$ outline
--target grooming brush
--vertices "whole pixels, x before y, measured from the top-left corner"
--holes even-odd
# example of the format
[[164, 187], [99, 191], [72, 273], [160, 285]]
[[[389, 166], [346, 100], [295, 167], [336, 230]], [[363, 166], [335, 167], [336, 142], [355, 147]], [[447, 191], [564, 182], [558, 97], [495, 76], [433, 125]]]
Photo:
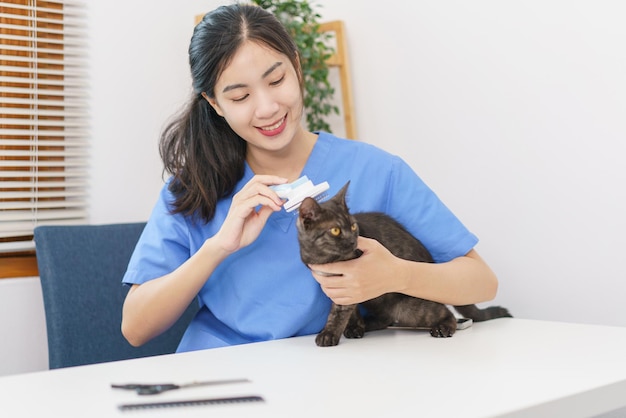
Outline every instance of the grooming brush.
[[306, 197], [310, 197], [319, 201], [327, 196], [325, 192], [329, 189], [329, 185], [326, 181], [314, 186], [313, 182], [306, 176], [303, 176], [292, 183], [270, 186], [282, 199], [286, 199], [284, 206], [283, 206], [286, 212], [291, 212], [297, 209]]

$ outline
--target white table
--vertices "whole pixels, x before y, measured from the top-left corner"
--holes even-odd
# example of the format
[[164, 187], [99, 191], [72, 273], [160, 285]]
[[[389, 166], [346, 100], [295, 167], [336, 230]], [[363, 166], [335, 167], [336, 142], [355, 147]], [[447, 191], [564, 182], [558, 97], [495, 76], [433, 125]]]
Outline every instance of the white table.
[[[626, 328], [585, 325], [515, 319], [500, 319], [476, 324], [448, 339], [434, 339], [425, 331], [387, 330], [368, 334], [361, 340], [342, 339], [338, 347], [318, 348], [312, 336], [179, 354], [17, 375], [0, 378], [0, 416], [5, 417], [177, 417], [339, 417], [391, 417], [395, 416], [436, 417], [589, 417], [626, 406]], [[259, 394], [265, 402], [241, 404], [194, 406], [142, 411], [119, 411], [118, 404]], [[175, 383], [226, 378], [248, 378], [252, 382], [219, 386], [181, 389], [149, 397], [110, 388], [111, 383]]]

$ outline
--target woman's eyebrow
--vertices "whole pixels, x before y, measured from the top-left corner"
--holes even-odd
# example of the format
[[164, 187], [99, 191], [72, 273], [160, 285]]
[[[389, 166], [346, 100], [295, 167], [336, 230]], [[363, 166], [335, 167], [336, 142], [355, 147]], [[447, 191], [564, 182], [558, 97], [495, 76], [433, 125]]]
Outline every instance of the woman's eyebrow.
[[[283, 64], [283, 62], [276, 62], [271, 66], [262, 74], [262, 78], [266, 78], [268, 76], [277, 68]], [[222, 91], [222, 93], [226, 93], [227, 92], [234, 89], [246, 87], [246, 85], [242, 83], [236, 83], [238, 84], [234, 84], [226, 86]]]
[[283, 62], [276, 62], [266, 71], [263, 73], [262, 78], [264, 78], [268, 76], [277, 68], [283, 64]]

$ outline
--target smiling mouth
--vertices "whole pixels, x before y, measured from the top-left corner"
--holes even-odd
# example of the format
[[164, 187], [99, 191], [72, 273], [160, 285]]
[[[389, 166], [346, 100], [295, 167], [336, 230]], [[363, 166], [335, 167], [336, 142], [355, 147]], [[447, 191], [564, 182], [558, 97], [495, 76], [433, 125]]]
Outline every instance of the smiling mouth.
[[273, 125], [264, 127], [260, 127], [261, 130], [266, 131], [273, 131], [277, 129], [284, 123], [286, 116], [286, 115]]
[[287, 113], [279, 121], [272, 125], [263, 127], [257, 127], [258, 131], [262, 134], [266, 136], [274, 136], [280, 134], [285, 129], [287, 117]]

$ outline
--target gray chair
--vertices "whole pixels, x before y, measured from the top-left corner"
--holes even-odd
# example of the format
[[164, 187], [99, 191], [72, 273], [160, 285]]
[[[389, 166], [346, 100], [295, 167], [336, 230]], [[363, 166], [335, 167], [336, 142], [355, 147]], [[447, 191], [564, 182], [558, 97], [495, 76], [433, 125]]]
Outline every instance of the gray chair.
[[175, 351], [185, 329], [198, 309], [197, 302], [192, 303], [180, 320], [166, 332], [140, 347], [133, 347], [125, 340], [120, 330], [122, 307], [128, 288], [120, 282], [145, 223], [129, 223], [125, 224], [67, 226], [38, 226], [34, 232], [38, 265], [42, 288], [48, 338], [49, 364], [50, 369], [172, 353]]

